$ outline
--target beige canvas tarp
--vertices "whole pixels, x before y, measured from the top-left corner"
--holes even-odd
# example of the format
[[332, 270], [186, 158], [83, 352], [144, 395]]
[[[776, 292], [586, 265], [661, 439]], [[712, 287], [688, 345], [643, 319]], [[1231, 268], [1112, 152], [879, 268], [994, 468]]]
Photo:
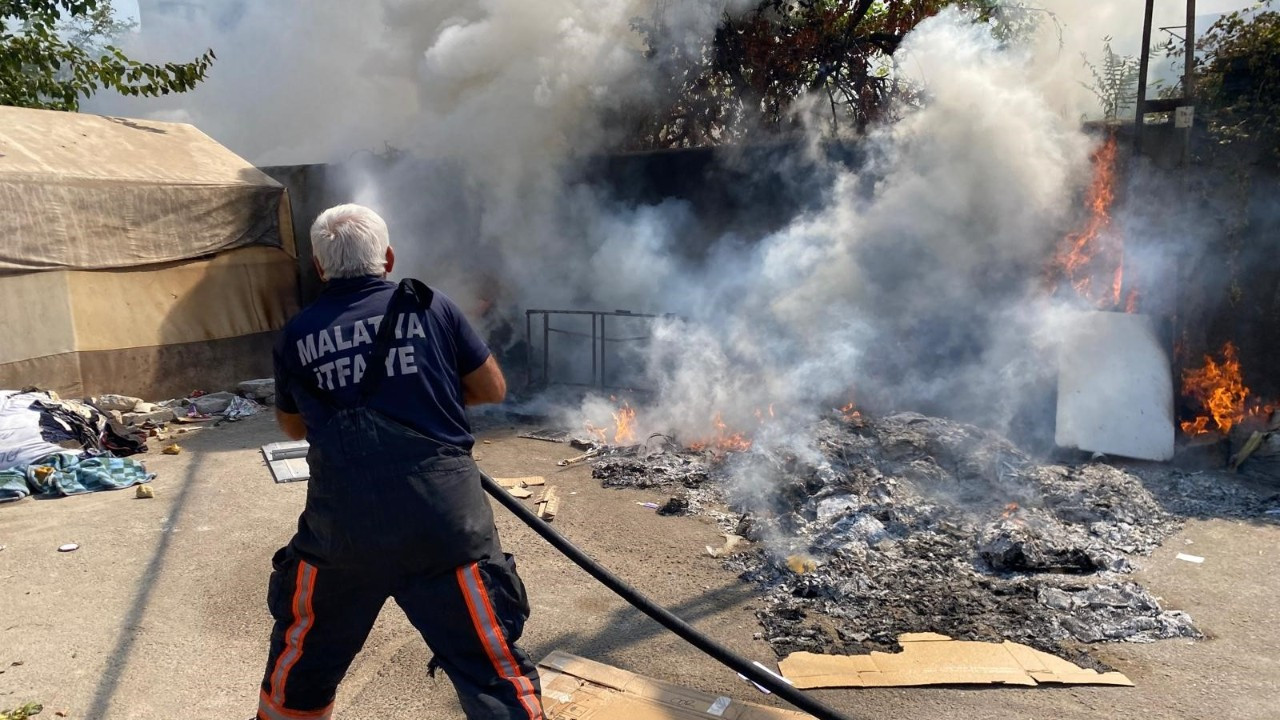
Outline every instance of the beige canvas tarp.
[[0, 275], [0, 387], [17, 388], [32, 386], [56, 390], [70, 396], [114, 391], [156, 400], [198, 389], [219, 389], [237, 381], [271, 374], [271, 337], [296, 310], [296, 260], [281, 249], [251, 246], [199, 260], [108, 271], [61, 271]]
[[220, 144], [189, 125], [0, 106], [0, 224], [6, 235], [0, 239], [0, 272], [60, 269], [109, 269], [187, 260], [245, 246], [274, 246], [294, 255], [288, 196], [282, 186]]

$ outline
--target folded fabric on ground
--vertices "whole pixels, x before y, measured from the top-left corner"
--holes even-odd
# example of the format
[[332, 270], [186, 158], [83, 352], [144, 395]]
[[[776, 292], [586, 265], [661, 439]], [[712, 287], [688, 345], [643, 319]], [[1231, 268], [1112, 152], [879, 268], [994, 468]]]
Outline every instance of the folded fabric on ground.
[[[21, 469], [14, 468], [0, 472], [0, 500], [16, 500], [28, 494], [55, 497], [126, 488], [134, 485], [151, 481], [155, 476], [147, 472], [143, 464], [135, 460], [107, 456], [90, 456], [66, 452], [60, 452], [42, 458]], [[26, 488], [19, 486], [18, 479]]]
[[49, 396], [36, 400], [31, 407], [41, 413], [41, 426], [44, 437], [48, 442], [59, 443], [72, 440], [85, 450], [102, 450], [102, 437], [108, 424], [101, 412], [88, 405], [70, 400], [62, 400], [51, 394]]
[[45, 439], [41, 425], [42, 414], [39, 408], [33, 407], [36, 402], [49, 400], [50, 396], [44, 393], [0, 390], [0, 471], [16, 468], [23, 468], [41, 458], [66, 449]]

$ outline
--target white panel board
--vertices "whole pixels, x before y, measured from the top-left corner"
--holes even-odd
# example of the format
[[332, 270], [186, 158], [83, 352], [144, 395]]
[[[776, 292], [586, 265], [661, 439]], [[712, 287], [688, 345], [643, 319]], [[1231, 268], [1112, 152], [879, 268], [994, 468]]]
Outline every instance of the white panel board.
[[1093, 312], [1079, 314], [1068, 321], [1061, 339], [1056, 430], [1056, 444], [1061, 447], [1145, 460], [1166, 461], [1173, 458], [1175, 440], [1173, 379], [1170, 360], [1159, 338], [1154, 322], [1149, 316], [1122, 313]]
[[301, 441], [272, 443], [262, 446], [262, 452], [275, 482], [282, 483], [305, 481], [309, 479], [309, 466], [306, 457], [309, 447], [308, 441]]

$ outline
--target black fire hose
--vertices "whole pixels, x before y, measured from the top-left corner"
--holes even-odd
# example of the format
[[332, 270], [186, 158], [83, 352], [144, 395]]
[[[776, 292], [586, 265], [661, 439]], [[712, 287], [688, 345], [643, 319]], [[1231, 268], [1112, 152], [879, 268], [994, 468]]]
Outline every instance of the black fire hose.
[[820, 720], [851, 720], [848, 717], [829, 708], [712, 640], [666, 609], [656, 604], [617, 577], [580, 550], [485, 473], [481, 472], [484, 489], [493, 497], [560, 552], [631, 605], [720, 663], [737, 672], [801, 710]]

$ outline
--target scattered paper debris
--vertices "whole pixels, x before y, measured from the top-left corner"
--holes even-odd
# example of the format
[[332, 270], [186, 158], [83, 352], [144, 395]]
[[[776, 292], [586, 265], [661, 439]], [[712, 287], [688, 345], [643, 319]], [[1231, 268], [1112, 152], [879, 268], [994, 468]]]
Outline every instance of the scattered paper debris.
[[709, 545], [705, 547], [709, 555], [714, 558], [720, 558], [725, 557], [731, 554], [739, 547], [747, 543], [746, 539], [738, 535], [730, 533], [724, 533], [725, 543], [719, 548], [714, 548]]
[[591, 450], [578, 456], [558, 461], [557, 465], [562, 466], [570, 466], [584, 461], [594, 457], [604, 451], [605, 447], [602, 446]]
[[527, 499], [533, 496], [532, 492], [522, 487], [506, 487], [505, 489], [514, 497], [521, 499]]
[[137, 499], [151, 499], [155, 497], [153, 489], [150, 484], [144, 484], [146, 483], [137, 485], [135, 494]]
[[76, 551], [80, 546], [76, 543], [68, 543], [60, 546], [57, 551], [65, 553]]
[[166, 447], [162, 450], [162, 453], [168, 455], [177, 455], [181, 453], [183, 449], [179, 444], [173, 444]]
[[724, 717], [736, 720], [811, 720], [810, 716], [799, 712], [738, 701], [716, 694], [710, 694], [640, 675], [557, 651], [540, 661], [538, 668], [542, 681], [542, 695], [546, 717], [563, 720], [576, 719], [624, 718], [628, 720], [695, 720], [708, 717]]
[[554, 519], [559, 509], [560, 502], [554, 487], [548, 487], [539, 498], [536, 504], [538, 505], [538, 517], [548, 522]]
[[1202, 557], [1183, 553], [1179, 553], [1175, 556], [1176, 559], [1196, 564], [1202, 564], [1206, 558]]
[[1078, 684], [1132, 686], [1132, 682], [1120, 672], [1099, 673], [1027, 646], [1011, 642], [993, 643], [954, 640], [947, 636], [933, 633], [915, 633], [901, 635], [897, 640], [904, 650], [898, 653], [873, 652], [868, 655], [847, 656], [821, 655], [805, 652], [793, 653], [778, 663], [782, 674], [799, 689], [842, 687], [901, 687], [947, 684], [981, 685], [994, 684], [1003, 685]]
[[530, 476], [526, 477], [500, 478], [495, 478], [496, 482], [503, 487], [508, 488], [517, 487], [521, 488], [543, 486], [545, 485], [545, 477], [541, 476]]

